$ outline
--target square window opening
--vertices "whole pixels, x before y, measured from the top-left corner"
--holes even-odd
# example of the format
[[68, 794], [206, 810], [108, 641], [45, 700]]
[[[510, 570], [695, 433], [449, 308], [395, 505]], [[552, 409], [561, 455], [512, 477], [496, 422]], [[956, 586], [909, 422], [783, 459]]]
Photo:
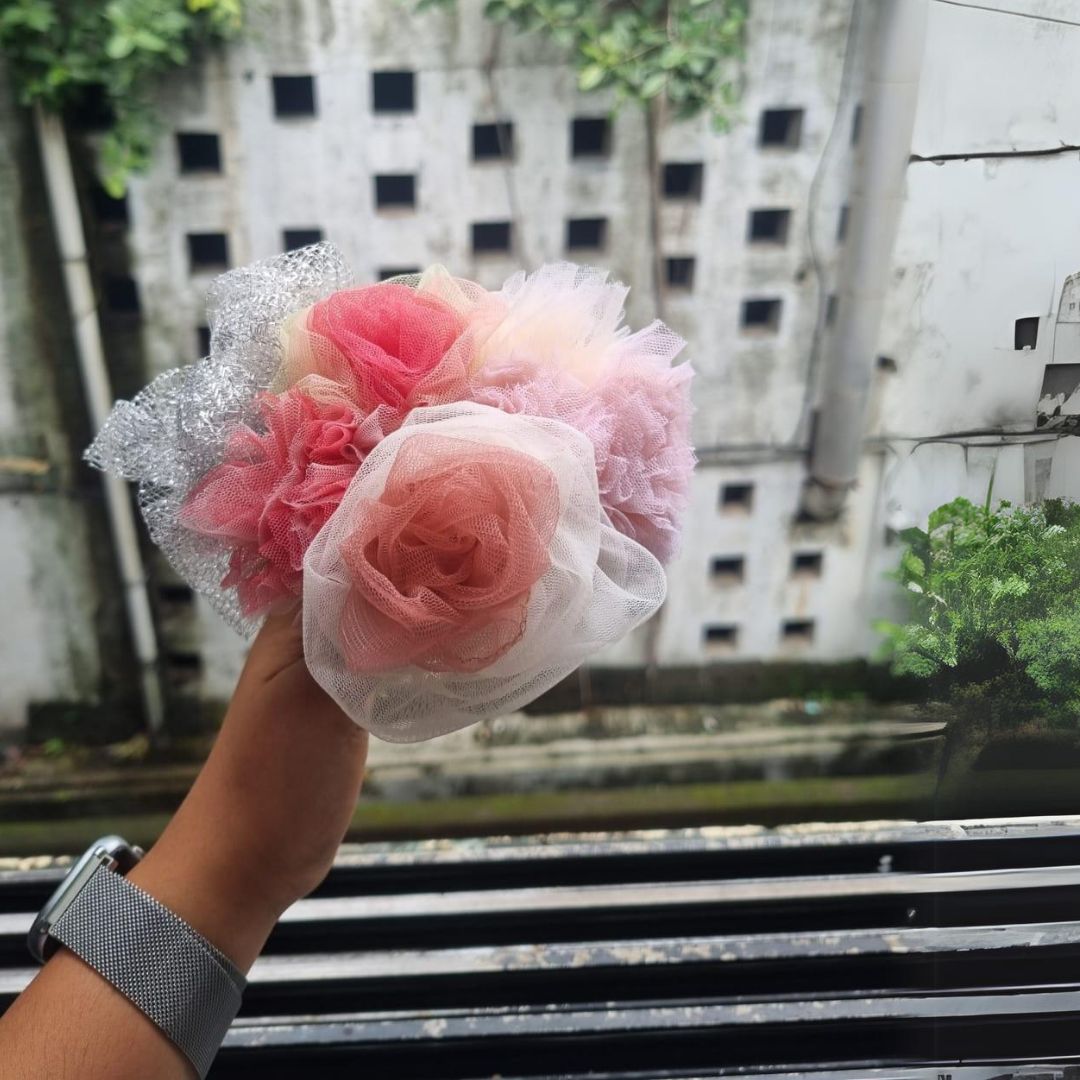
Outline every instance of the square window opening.
[[797, 149], [801, 142], [804, 113], [804, 109], [765, 109], [761, 116], [759, 131], [759, 145], [763, 147], [785, 149]]
[[1037, 346], [1039, 327], [1039, 316], [1017, 318], [1014, 327], [1014, 349], [1020, 351], [1029, 349], [1034, 350]]
[[180, 173], [218, 173], [222, 172], [219, 138], [217, 134], [209, 133], [181, 132], [176, 135]]
[[691, 257], [671, 257], [664, 260], [666, 284], [673, 289], [691, 290], [693, 286], [695, 274], [695, 259]]
[[511, 222], [483, 222], [472, 224], [472, 251], [476, 254], [511, 251]]
[[731, 585], [743, 582], [745, 577], [745, 558], [741, 556], [718, 556], [712, 558], [710, 562], [710, 575], [714, 582], [724, 585]]
[[110, 195], [101, 184], [95, 183], [92, 187], [90, 193], [91, 206], [94, 217], [100, 225], [112, 228], [122, 228], [129, 223], [128, 203], [126, 195], [116, 198]]
[[416, 189], [415, 176], [411, 174], [390, 174], [375, 176], [375, 200], [377, 209], [414, 208], [416, 204]]
[[284, 118], [308, 116], [314, 116], [316, 112], [314, 77], [309, 75], [294, 75], [290, 76], [272, 76], [272, 84], [275, 116]]
[[781, 625], [781, 637], [785, 643], [797, 645], [807, 645], [813, 642], [815, 631], [815, 622], [811, 619], [789, 619], [783, 621]]
[[700, 201], [703, 187], [703, 164], [699, 162], [676, 162], [663, 165], [663, 194], [665, 198]]
[[724, 513], [748, 513], [752, 511], [754, 499], [754, 485], [750, 483], [731, 483], [722, 485], [720, 493], [720, 507]]
[[782, 304], [781, 299], [767, 298], [747, 300], [743, 302], [740, 322], [744, 331], [766, 334], [774, 334], [778, 332], [781, 318]]
[[787, 244], [789, 232], [791, 212], [787, 209], [761, 209], [751, 211], [748, 230], [748, 241], [752, 244], [768, 244], [781, 246]]
[[415, 111], [415, 73], [411, 71], [385, 71], [372, 73], [372, 93], [373, 111], [377, 113], [411, 113]]
[[323, 240], [323, 233], [321, 229], [313, 227], [303, 228], [284, 229], [282, 235], [284, 251], [292, 251], [318, 243]]
[[103, 289], [106, 306], [111, 312], [119, 314], [140, 314], [141, 306], [137, 284], [131, 276], [111, 276], [105, 278], [103, 282]]
[[502, 121], [498, 122], [472, 125], [472, 155], [474, 161], [512, 160], [514, 156], [514, 126], [511, 122]]
[[567, 220], [566, 244], [567, 250], [600, 250], [605, 247], [607, 235], [607, 220], [603, 218], [582, 218]]
[[822, 576], [823, 568], [823, 553], [819, 551], [794, 552], [791, 565], [791, 572], [793, 577], [809, 577], [818, 578]]
[[220, 269], [228, 267], [228, 241], [225, 233], [194, 233], [187, 235], [187, 242], [190, 266], [193, 271], [207, 269]]
[[706, 624], [703, 629], [703, 637], [705, 645], [711, 649], [722, 650], [734, 650], [738, 644], [738, 627], [733, 624]]
[[575, 158], [608, 157], [611, 152], [611, 121], [605, 117], [575, 117], [571, 124], [571, 156]]

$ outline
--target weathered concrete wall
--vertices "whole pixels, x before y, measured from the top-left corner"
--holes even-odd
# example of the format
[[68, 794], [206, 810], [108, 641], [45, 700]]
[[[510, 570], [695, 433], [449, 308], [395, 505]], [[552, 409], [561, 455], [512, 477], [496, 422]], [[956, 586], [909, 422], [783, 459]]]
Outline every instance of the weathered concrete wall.
[[109, 695], [123, 631], [111, 600], [108, 544], [102, 543], [102, 515], [75, 457], [86, 436], [58, 266], [56, 262], [34, 145], [25, 113], [14, 105], [6, 73], [0, 66], [0, 295], [0, 552], [0, 591], [4, 612], [0, 641], [0, 733], [21, 729], [33, 703], [96, 702]]
[[[761, 658], [826, 660], [865, 655], [875, 647], [870, 620], [895, 610], [894, 587], [882, 578], [899, 556], [889, 533], [960, 493], [981, 500], [993, 473], [996, 494], [1013, 499], [1080, 494], [1080, 441], [956, 436], [957, 432], [1031, 428], [1045, 365], [1080, 361], [1080, 336], [1055, 321], [1064, 280], [1080, 268], [1075, 187], [1080, 146], [1080, 27], [1071, 0], [1015, 0], [1007, 14], [986, 3], [932, 4], [915, 140], [912, 164], [880, 347], [866, 457], [845, 520], [829, 527], [794, 524], [818, 379], [829, 350], [827, 310], [843, 242], [838, 229], [859, 147], [854, 137], [868, 15], [849, 25], [850, 0], [758, 0], [752, 6], [741, 103], [732, 132], [718, 136], [704, 122], [667, 126], [660, 136], [660, 161], [703, 165], [702, 199], [664, 201], [661, 254], [696, 259], [693, 289], [666, 291], [666, 316], [689, 340], [688, 356], [697, 368], [695, 436], [702, 456], [684, 552], [672, 568], [670, 597], [656, 641], [659, 663], [680, 665]], [[607, 217], [607, 245], [589, 256], [635, 286], [634, 321], [652, 316], [644, 122], [632, 109], [615, 116], [609, 157], [577, 161], [568, 154], [571, 118], [604, 115], [611, 103], [601, 95], [581, 95], [559, 50], [486, 24], [479, 0], [462, 0], [456, 12], [418, 15], [382, 0], [291, 0], [259, 8], [249, 39], [172, 80], [162, 101], [167, 132], [150, 171], [132, 185], [125, 250], [142, 300], [142, 346], [151, 372], [194, 358], [209, 275], [188, 268], [187, 233], [225, 232], [233, 265], [281, 251], [283, 229], [316, 228], [342, 248], [363, 282], [381, 270], [442, 262], [491, 286], [516, 267], [562, 257], [568, 217]], [[222, 698], [231, 690], [244, 645], [162, 579], [165, 644], [189, 690], [204, 698]], [[417, 108], [408, 115], [376, 115], [371, 104], [371, 70], [416, 71]], [[516, 153], [513, 162], [474, 163], [469, 156], [472, 123], [512, 120]], [[271, 82], [273, 75], [313, 75], [317, 116], [275, 118]], [[222, 173], [180, 173], [175, 132], [214, 132], [220, 137]], [[418, 177], [416, 210], [376, 211], [373, 175], [410, 172]], [[512, 220], [516, 243], [512, 255], [474, 256], [468, 237], [472, 221]], [[802, 109], [798, 145], [768, 149], [757, 141], [763, 109]], [[772, 244], [748, 243], [748, 215], [759, 208], [790, 211], [786, 241]], [[781, 300], [780, 319], [772, 332], [739, 326], [746, 299]], [[602, 658], [605, 664], [641, 664], [647, 635], [640, 633]], [[1014, 350], [1014, 320], [1040, 316], [1037, 346]], [[750, 486], [746, 505], [720, 505], [723, 490]], [[21, 701], [40, 692], [30, 675], [7, 693]]]

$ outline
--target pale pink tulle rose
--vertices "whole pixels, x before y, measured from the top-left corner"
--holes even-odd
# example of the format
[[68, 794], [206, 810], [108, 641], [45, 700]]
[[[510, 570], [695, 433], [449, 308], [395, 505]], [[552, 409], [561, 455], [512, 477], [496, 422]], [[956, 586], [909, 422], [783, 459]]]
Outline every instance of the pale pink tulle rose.
[[462, 335], [466, 325], [460, 313], [436, 295], [422, 293], [403, 284], [388, 283], [336, 292], [290, 319], [285, 328], [284, 361], [275, 384], [289, 387], [302, 377], [314, 374], [334, 381], [365, 414], [383, 405], [405, 412], [414, 407], [461, 397], [472, 356], [470, 341]]
[[221, 583], [223, 589], [235, 588], [244, 616], [258, 616], [301, 594], [303, 557], [311, 541], [332, 514], [367, 453], [389, 432], [398, 426], [401, 417], [384, 407], [366, 416], [315, 380], [280, 395], [265, 394], [257, 402], [265, 431], [242, 425], [229, 436], [223, 462], [208, 472], [187, 498], [179, 515], [180, 524], [191, 531], [216, 539], [232, 549], [228, 573]]
[[681, 520], [688, 502], [690, 477], [696, 460], [690, 442], [689, 364], [671, 368], [625, 362], [588, 387], [568, 373], [525, 364], [485, 369], [489, 383], [473, 387], [473, 400], [505, 411], [559, 419], [585, 434], [593, 445], [601, 504], [614, 527], [643, 546], [665, 564], [677, 552]]
[[403, 443], [380, 496], [351, 509], [356, 528], [340, 542], [341, 557], [351, 583], [338, 630], [346, 664], [354, 672], [377, 672], [412, 665], [430, 672], [476, 672], [491, 665], [523, 638], [531, 589], [549, 567], [549, 545], [560, 520], [559, 486], [553, 471], [543, 463], [513, 448], [419, 433]]

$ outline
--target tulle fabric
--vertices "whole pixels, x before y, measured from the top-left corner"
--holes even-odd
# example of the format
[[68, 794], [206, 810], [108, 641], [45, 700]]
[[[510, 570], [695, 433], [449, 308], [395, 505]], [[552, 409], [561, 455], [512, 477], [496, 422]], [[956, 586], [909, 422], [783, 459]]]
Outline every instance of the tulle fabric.
[[344, 661], [353, 672], [376, 672], [410, 663], [427, 671], [477, 671], [493, 663], [524, 636], [530, 590], [549, 565], [548, 549], [559, 518], [559, 486], [552, 470], [525, 452], [480, 441], [421, 433], [402, 442], [379, 497], [354, 504], [355, 528], [341, 538], [341, 560], [352, 584], [342, 617], [341, 638]]
[[383, 405], [365, 417], [330, 383], [311, 377], [282, 395], [264, 394], [258, 398], [259, 426], [238, 425], [227, 438], [223, 462], [209, 471], [183, 502], [177, 519], [182, 527], [229, 547], [229, 570], [220, 583], [223, 589], [235, 589], [244, 617], [256, 618], [300, 596], [303, 558], [309, 544], [336, 509], [363, 459], [399, 421], [398, 414]]
[[665, 595], [662, 563], [675, 552], [694, 459], [689, 440], [689, 366], [672, 366], [684, 342], [658, 321], [634, 334], [623, 324], [626, 289], [599, 271], [561, 263], [513, 276], [494, 293], [440, 268], [359, 289], [333, 247], [319, 245], [222, 275], [210, 294], [211, 355], [197, 364], [165, 373], [130, 402], [119, 402], [86, 455], [91, 463], [138, 483], [139, 505], [153, 539], [180, 575], [241, 632], [252, 633], [266, 613], [302, 601], [305, 659], [314, 676], [356, 721], [381, 737], [397, 741], [426, 738], [523, 705], [654, 613]]
[[[507, 413], [471, 402], [413, 410], [401, 428], [377, 445], [357, 473], [338, 510], [311, 544], [304, 563], [304, 652], [311, 673], [347, 713], [378, 737], [397, 742], [430, 738], [524, 704], [554, 684], [599, 649], [625, 635], [657, 610], [667, 587], [662, 567], [646, 549], [613, 528], [600, 508], [592, 446], [582, 433], [557, 420]], [[432, 500], [437, 507], [446, 454], [487, 463], [467, 483], [478, 502], [476, 519], [466, 527], [462, 508], [440, 508], [432, 517], [439, 525], [427, 536], [416, 517], [417, 549], [432, 545], [407, 572], [375, 553], [379, 532], [372, 508], [388, 497], [391, 505], [403, 500], [398, 481], [422, 487], [426, 476], [434, 486], [416, 505]], [[469, 631], [459, 640], [470, 642], [464, 653], [452, 634], [434, 649], [416, 650], [407, 629], [411, 620], [418, 639], [427, 640], [434, 616], [463, 621]], [[513, 472], [534, 482], [528, 497], [521, 488], [511, 496], [523, 505], [508, 507], [506, 482]], [[357, 585], [356, 547], [364, 549], [362, 574], [377, 564], [391, 573]], [[482, 553], [494, 569], [462, 558], [481, 534], [489, 537]], [[546, 566], [524, 594], [520, 585], [543, 565], [538, 555], [556, 509], [554, 528], [546, 542]], [[374, 672], [363, 656], [379, 656]], [[418, 610], [410, 601], [422, 595], [425, 604]], [[392, 638], [383, 638], [390, 618]], [[445, 627], [437, 622], [436, 641]]]

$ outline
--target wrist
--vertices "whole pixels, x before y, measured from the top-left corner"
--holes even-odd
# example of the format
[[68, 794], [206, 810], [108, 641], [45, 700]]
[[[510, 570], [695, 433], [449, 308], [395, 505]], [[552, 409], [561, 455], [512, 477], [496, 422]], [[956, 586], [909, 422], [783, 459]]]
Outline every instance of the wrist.
[[285, 905], [261, 886], [261, 879], [230, 858], [228, 852], [184, 835], [182, 830], [171, 825], [145, 857], [127, 876], [133, 882], [187, 922], [245, 973], [261, 951]]

